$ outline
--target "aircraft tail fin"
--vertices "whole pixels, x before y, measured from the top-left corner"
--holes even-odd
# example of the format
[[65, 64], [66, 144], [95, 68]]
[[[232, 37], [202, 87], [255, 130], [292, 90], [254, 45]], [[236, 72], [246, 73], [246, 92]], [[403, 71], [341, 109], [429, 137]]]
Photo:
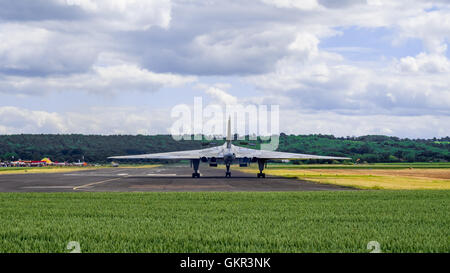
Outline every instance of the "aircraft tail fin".
[[232, 135], [231, 132], [231, 116], [230, 116], [228, 121], [227, 132], [227, 139], [226, 137], [227, 144], [227, 148], [231, 148]]

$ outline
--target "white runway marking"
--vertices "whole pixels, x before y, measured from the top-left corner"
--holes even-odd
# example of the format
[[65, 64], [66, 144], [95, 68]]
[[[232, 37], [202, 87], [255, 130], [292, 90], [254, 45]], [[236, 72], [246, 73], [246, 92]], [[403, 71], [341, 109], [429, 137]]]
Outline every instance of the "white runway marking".
[[22, 189], [71, 189], [75, 186], [30, 186], [28, 187], [22, 187]]
[[[66, 176], [70, 176], [87, 177], [113, 177], [118, 175], [119, 174], [109, 173], [110, 174], [104, 173], [100, 173], [98, 174], [63, 174]], [[120, 175], [123, 176], [125, 175]], [[128, 175], [127, 173], [126, 175]]]
[[120, 173], [116, 175], [120, 176], [126, 176], [129, 174], [125, 173]]
[[113, 179], [110, 179], [97, 182], [86, 184], [81, 186], [73, 187], [73, 190], [77, 190], [89, 187], [93, 187], [91, 186], [96, 185], [104, 183], [118, 180], [123, 179], [121, 178], [117, 178]]

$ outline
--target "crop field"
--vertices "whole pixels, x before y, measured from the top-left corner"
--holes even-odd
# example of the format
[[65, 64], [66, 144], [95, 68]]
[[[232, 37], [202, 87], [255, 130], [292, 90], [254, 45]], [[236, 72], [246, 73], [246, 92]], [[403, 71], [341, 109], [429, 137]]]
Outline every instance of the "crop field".
[[420, 171], [414, 170], [401, 171], [367, 170], [299, 170], [286, 169], [282, 170], [266, 170], [265, 174], [288, 177], [294, 177], [299, 179], [329, 184], [334, 184], [344, 186], [349, 186], [364, 189], [377, 189], [406, 190], [435, 189], [450, 190], [450, 170], [424, 170]]
[[[330, 165], [326, 166], [322, 165], [291, 165], [271, 164], [264, 172], [269, 175], [288, 177], [328, 184], [333, 184], [353, 187], [361, 189], [378, 189], [401, 190], [428, 190], [433, 189], [450, 190], [450, 169], [446, 167], [448, 163], [437, 164], [418, 163], [414, 164], [392, 164], [356, 165]], [[256, 165], [248, 169], [241, 168], [240, 171], [251, 173], [257, 173]]]
[[44, 194], [40, 193], [20, 194], [0, 193], [0, 252], [69, 252], [66, 245], [71, 241], [79, 242], [82, 252], [252, 252], [369, 252], [366, 245], [371, 241], [379, 242], [382, 252], [450, 252], [450, 191], [360, 191], [338, 192], [246, 193], [74, 193]]
[[[305, 164], [301, 165], [289, 164], [269, 163], [268, 166], [272, 169], [280, 169], [284, 168], [295, 169], [450, 169], [450, 163], [448, 162], [436, 163], [419, 162], [415, 163], [385, 163], [363, 164]], [[253, 167], [257, 167], [256, 165]]]

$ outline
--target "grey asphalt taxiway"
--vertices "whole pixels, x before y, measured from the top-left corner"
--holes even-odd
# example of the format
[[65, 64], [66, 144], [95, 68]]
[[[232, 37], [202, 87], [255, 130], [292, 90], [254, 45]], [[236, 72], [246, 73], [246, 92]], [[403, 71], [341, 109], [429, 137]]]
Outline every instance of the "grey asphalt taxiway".
[[202, 177], [198, 179], [192, 179], [192, 170], [187, 166], [174, 166], [170, 165], [153, 168], [107, 168], [67, 173], [16, 174], [0, 175], [0, 192], [175, 192], [228, 191], [232, 192], [249, 191], [309, 191], [332, 190], [353, 190], [350, 188], [316, 183], [287, 178], [269, 176], [264, 179], [258, 179], [255, 174], [251, 174], [240, 172], [236, 169], [232, 170], [233, 178], [225, 178], [225, 170], [203, 166], [199, 169]]

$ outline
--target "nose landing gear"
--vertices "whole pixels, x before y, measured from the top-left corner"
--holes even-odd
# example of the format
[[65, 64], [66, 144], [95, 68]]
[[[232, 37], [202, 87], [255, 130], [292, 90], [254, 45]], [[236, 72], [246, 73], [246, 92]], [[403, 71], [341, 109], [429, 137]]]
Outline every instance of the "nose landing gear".
[[196, 159], [191, 161], [191, 165], [193, 166], [194, 172], [192, 175], [192, 178], [200, 178], [200, 173], [198, 172], [199, 168], [200, 160], [198, 159]]
[[231, 178], [230, 165], [231, 164], [227, 164], [226, 167], [227, 169], [226, 174], [226, 178]]

